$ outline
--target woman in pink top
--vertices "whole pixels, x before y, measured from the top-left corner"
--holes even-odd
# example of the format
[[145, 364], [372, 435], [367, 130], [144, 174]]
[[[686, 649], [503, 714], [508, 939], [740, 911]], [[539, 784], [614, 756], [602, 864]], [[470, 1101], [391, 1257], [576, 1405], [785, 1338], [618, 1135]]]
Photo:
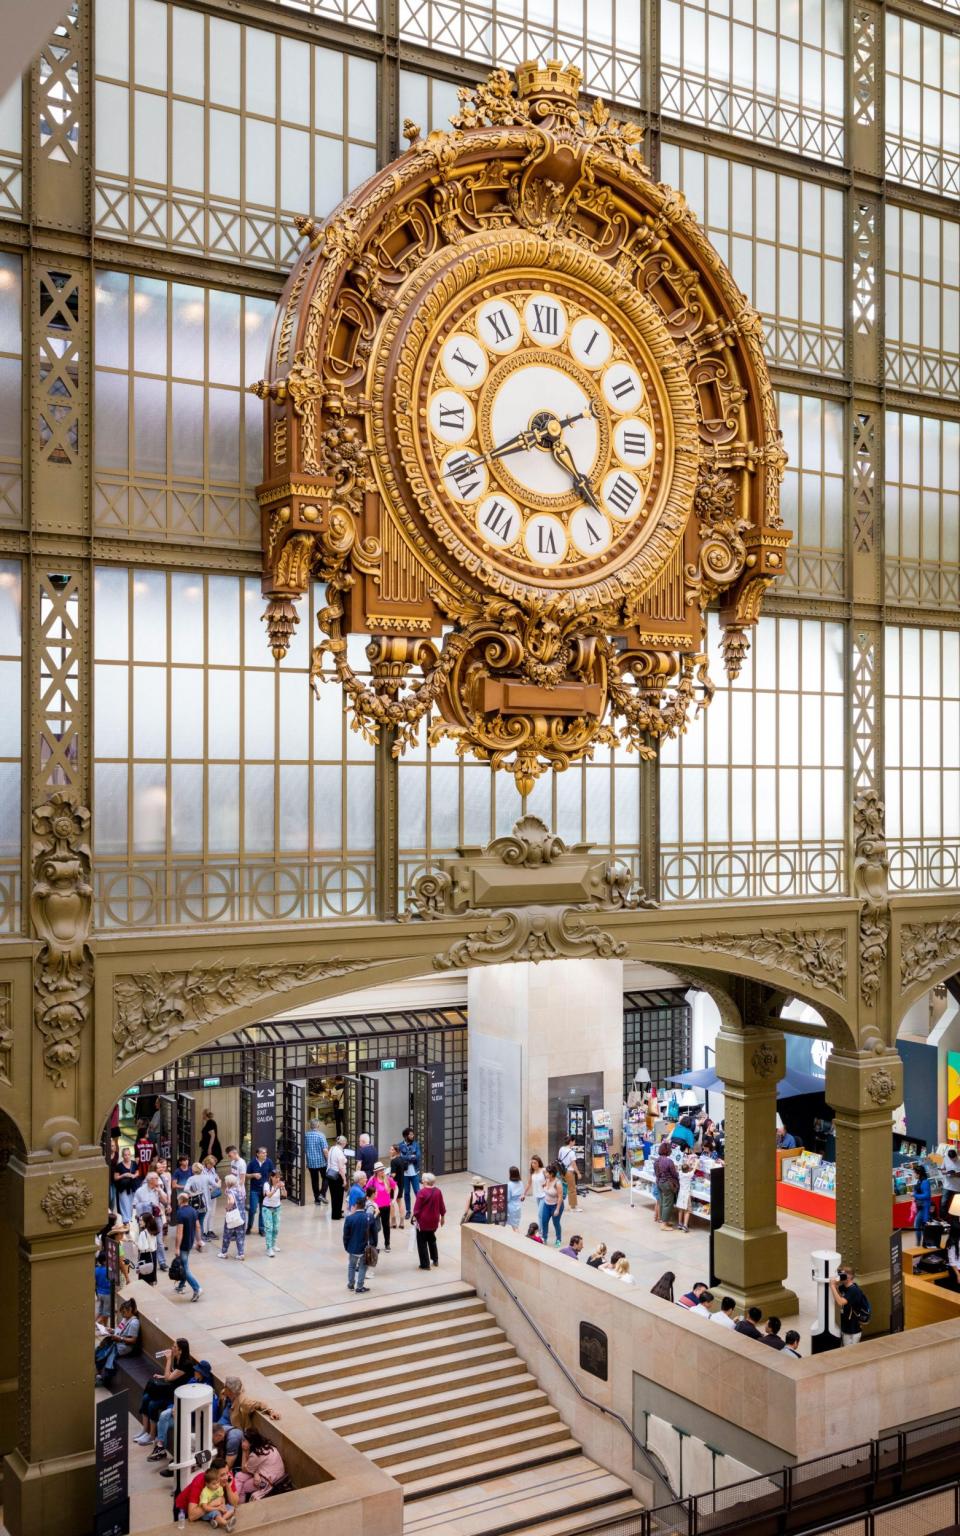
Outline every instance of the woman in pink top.
[[396, 1181], [387, 1173], [381, 1160], [374, 1164], [373, 1176], [366, 1186], [367, 1197], [375, 1201], [384, 1238], [384, 1251], [390, 1251], [390, 1221], [391, 1205], [398, 1192]]

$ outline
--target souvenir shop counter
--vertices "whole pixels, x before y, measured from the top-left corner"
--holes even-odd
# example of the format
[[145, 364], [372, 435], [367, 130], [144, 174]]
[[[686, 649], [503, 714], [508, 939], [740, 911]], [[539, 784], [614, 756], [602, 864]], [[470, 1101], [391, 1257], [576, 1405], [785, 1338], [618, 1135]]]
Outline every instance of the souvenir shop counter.
[[[818, 1153], [800, 1151], [795, 1154], [787, 1152], [778, 1157], [781, 1175], [777, 1182], [777, 1206], [833, 1226], [836, 1222], [836, 1164], [825, 1161]], [[892, 1219], [894, 1230], [904, 1230], [913, 1227], [911, 1212], [915, 1179], [912, 1169], [898, 1166], [891, 1173]], [[932, 1214], [938, 1214], [940, 1201], [940, 1179], [938, 1166], [931, 1162], [926, 1165], [931, 1184]]]

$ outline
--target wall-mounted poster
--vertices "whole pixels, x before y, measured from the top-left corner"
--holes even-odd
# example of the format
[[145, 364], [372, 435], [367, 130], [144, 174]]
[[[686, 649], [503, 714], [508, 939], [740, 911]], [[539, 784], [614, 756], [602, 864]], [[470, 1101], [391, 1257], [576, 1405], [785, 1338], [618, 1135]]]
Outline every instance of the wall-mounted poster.
[[953, 1142], [960, 1140], [960, 1052], [949, 1051], [947, 1055], [947, 1120], [946, 1135], [948, 1141]]

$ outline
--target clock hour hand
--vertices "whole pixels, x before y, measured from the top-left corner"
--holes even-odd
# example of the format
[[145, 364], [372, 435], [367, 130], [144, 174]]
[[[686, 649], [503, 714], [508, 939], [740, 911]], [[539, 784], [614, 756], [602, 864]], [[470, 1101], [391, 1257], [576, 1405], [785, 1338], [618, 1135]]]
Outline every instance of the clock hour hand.
[[556, 438], [551, 444], [551, 450], [555, 459], [570, 475], [579, 494], [598, 512], [603, 511], [589, 478], [578, 470], [569, 446]]

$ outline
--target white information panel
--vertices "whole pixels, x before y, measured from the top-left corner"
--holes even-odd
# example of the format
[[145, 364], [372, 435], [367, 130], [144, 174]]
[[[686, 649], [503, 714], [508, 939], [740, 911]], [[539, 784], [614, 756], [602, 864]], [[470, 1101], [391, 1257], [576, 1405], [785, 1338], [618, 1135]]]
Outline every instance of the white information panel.
[[470, 1091], [468, 1137], [468, 1167], [471, 1172], [494, 1182], [506, 1182], [510, 1164], [520, 1165], [522, 1134], [522, 1047], [520, 1043], [480, 1033], [471, 1027], [468, 1031], [469, 1052], [468, 1067]]

